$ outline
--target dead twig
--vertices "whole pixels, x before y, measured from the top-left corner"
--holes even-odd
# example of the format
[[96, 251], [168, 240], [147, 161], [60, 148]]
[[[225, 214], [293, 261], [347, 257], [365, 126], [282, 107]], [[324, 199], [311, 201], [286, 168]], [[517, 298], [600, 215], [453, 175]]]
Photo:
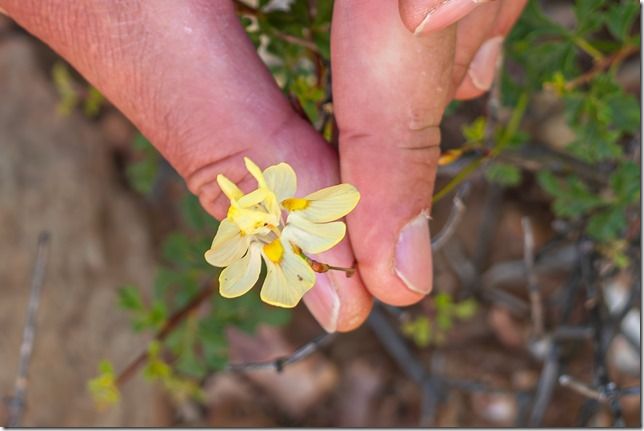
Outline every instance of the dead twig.
[[453, 199], [453, 204], [450, 213], [446, 222], [442, 229], [433, 237], [432, 244], [432, 250], [435, 252], [441, 249], [454, 234], [460, 223], [465, 213], [466, 208], [464, 204], [463, 200], [469, 190], [469, 183], [464, 183], [458, 190]]
[[7, 423], [8, 427], [19, 427], [24, 409], [28, 379], [28, 371], [31, 357], [33, 350], [36, 332], [36, 316], [44, 283], [45, 274], [49, 251], [50, 237], [49, 232], [42, 232], [39, 236], [38, 240], [36, 260], [33, 268], [30, 291], [30, 296], [28, 304], [26, 321], [23, 332], [23, 337], [20, 349], [20, 353], [18, 373], [15, 383], [15, 391], [14, 395], [9, 402], [9, 415]]
[[300, 361], [308, 357], [317, 351], [323, 346], [331, 342], [334, 338], [335, 334], [326, 333], [321, 335], [294, 351], [291, 355], [277, 358], [273, 360], [261, 362], [252, 362], [236, 364], [231, 364], [226, 367], [226, 371], [237, 372], [252, 371], [269, 369], [273, 369], [279, 373], [283, 371], [285, 367], [292, 364]]
[[537, 277], [535, 271], [535, 257], [534, 250], [535, 246], [534, 235], [531, 223], [529, 217], [522, 217], [521, 222], [524, 239], [524, 262], [527, 275], [529, 295], [531, 307], [531, 315], [533, 326], [534, 335], [538, 337], [542, 336], [544, 332], [544, 325], [543, 308], [541, 295], [537, 281]]

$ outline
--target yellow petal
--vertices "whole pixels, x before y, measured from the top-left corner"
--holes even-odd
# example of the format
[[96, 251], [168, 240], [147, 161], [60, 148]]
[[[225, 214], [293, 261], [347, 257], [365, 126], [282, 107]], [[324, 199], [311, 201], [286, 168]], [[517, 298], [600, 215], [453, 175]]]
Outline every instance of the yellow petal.
[[246, 168], [257, 181], [260, 188], [266, 187], [266, 182], [262, 172], [260, 168], [251, 160], [247, 157], [244, 157], [244, 160]]
[[349, 184], [341, 184], [334, 186], [325, 188], [308, 195], [303, 198], [309, 201], [308, 205], [303, 209], [296, 212], [301, 214], [311, 221], [318, 223], [323, 223], [336, 220], [346, 215], [355, 208], [360, 198], [360, 194], [355, 187]]
[[231, 202], [237, 200], [243, 196], [242, 191], [231, 181], [225, 176], [221, 174], [217, 176], [217, 181], [224, 194], [226, 195]]
[[256, 205], [265, 200], [267, 196], [270, 192], [265, 188], [259, 188], [250, 193], [247, 194], [238, 199], [238, 205], [243, 208], [250, 208], [255, 205]]
[[222, 296], [228, 298], [233, 298], [241, 296], [250, 290], [258, 280], [261, 267], [261, 254], [258, 246], [251, 246], [244, 257], [225, 268], [221, 273], [219, 279], [219, 291]]
[[265, 257], [265, 261], [267, 266], [267, 274], [261, 290], [260, 296], [263, 301], [271, 305], [287, 308], [291, 308], [296, 306], [307, 291], [312, 288], [315, 283], [315, 274], [308, 264], [299, 256], [292, 252], [291, 247], [284, 246], [285, 254], [279, 265], [274, 263]]
[[296, 174], [295, 173], [291, 166], [286, 163], [281, 163], [279, 164], [268, 167], [263, 173], [267, 186], [275, 195], [278, 202], [280, 202], [295, 195], [297, 184]]
[[291, 213], [287, 220], [287, 225], [283, 231], [283, 237], [289, 241], [294, 243], [307, 253], [317, 254], [328, 250], [337, 244], [343, 239], [346, 232], [346, 225], [342, 222], [320, 223], [313, 223], [299, 213]]
[[210, 249], [205, 252], [205, 258], [208, 263], [214, 266], [221, 267], [225, 267], [242, 258], [248, 249], [249, 243], [249, 238], [243, 235], [237, 225], [228, 219], [224, 219], [220, 224]]

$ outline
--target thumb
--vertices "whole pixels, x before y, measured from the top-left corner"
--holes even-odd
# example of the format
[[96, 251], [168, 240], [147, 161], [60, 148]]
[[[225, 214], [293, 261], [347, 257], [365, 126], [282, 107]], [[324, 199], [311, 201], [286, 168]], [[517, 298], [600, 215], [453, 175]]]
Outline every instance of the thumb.
[[400, 306], [416, 302], [432, 289], [431, 250], [428, 219], [439, 150], [440, 134], [438, 125], [451, 92], [451, 72], [455, 41], [454, 27], [422, 38], [415, 36], [404, 27], [395, 4], [389, 0], [365, 2], [337, 2], [335, 6], [332, 37], [334, 106], [340, 131], [341, 175], [344, 180], [357, 186], [362, 196], [361, 203], [347, 219], [351, 241], [362, 277], [371, 293], [384, 302]]

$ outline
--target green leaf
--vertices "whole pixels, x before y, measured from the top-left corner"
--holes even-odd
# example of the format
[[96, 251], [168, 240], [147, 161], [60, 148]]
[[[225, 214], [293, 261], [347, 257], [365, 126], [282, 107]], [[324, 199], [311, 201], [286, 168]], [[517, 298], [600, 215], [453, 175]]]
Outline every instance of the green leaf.
[[475, 299], [469, 297], [469, 299], [462, 301], [455, 305], [453, 312], [454, 316], [462, 320], [467, 320], [474, 316], [478, 308], [478, 305]]
[[605, 16], [607, 26], [612, 35], [619, 41], [624, 41], [629, 34], [634, 22], [638, 15], [640, 7], [638, 3], [633, 0], [623, 0], [619, 2], [615, 2], [610, 6]]
[[603, 13], [598, 13], [600, 9], [604, 7], [606, 3], [606, 0], [577, 0], [574, 5], [574, 10], [577, 20], [577, 24], [575, 29], [578, 34], [583, 35], [598, 30], [600, 26], [601, 28]]
[[208, 214], [201, 205], [197, 197], [190, 193], [187, 193], [184, 197], [181, 202], [180, 208], [184, 219], [191, 228], [198, 230], [203, 230], [206, 228], [215, 232], [218, 226], [218, 221]]
[[482, 142], [485, 138], [486, 127], [487, 123], [485, 117], [477, 117], [472, 123], [462, 126], [462, 132], [464, 137], [468, 143], [477, 143]]
[[521, 180], [521, 171], [515, 165], [495, 162], [488, 165], [485, 171], [485, 175], [488, 181], [505, 186], [516, 186]]
[[119, 306], [127, 310], [134, 311], [140, 311], [144, 309], [144, 305], [140, 295], [140, 291], [136, 286], [132, 285], [127, 285], [118, 290], [118, 302]]
[[640, 199], [641, 190], [640, 189], [640, 168], [635, 162], [629, 161], [625, 161], [611, 174], [610, 181], [611, 188], [617, 197], [618, 201], [625, 205], [636, 204]]
[[589, 220], [586, 231], [593, 238], [599, 241], [605, 242], [616, 239], [619, 237], [626, 228], [627, 222], [625, 208], [618, 206], [614, 206], [603, 210], [592, 216]]
[[588, 190], [586, 184], [578, 178], [574, 176], [570, 176], [562, 180], [557, 179], [553, 174], [547, 171], [543, 171], [538, 174], [538, 182], [545, 191], [554, 197], [553, 210], [557, 216], [567, 218], [577, 218], [587, 213], [591, 210], [598, 207], [603, 204], [603, 200], [597, 195]]

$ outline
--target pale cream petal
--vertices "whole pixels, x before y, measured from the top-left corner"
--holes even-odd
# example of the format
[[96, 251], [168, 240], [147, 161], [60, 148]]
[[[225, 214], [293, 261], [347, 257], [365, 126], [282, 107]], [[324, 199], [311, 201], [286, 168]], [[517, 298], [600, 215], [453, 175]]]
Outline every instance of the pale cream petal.
[[226, 177], [221, 174], [217, 176], [217, 181], [224, 194], [227, 196], [230, 201], [235, 201], [243, 196], [243, 192], [231, 181]]
[[244, 157], [244, 160], [246, 168], [257, 181], [259, 188], [266, 187], [266, 182], [262, 172], [260, 168], [251, 160], [247, 157]]
[[267, 196], [270, 192], [265, 188], [259, 188], [250, 193], [249, 193], [238, 199], [238, 205], [243, 208], [249, 208], [265, 200]]
[[296, 191], [297, 185], [296, 175], [291, 166], [286, 163], [281, 163], [276, 165], [271, 166], [264, 170], [263, 174], [268, 188], [275, 194], [278, 202], [294, 196]]
[[283, 258], [279, 264], [274, 263], [269, 259], [265, 257], [264, 260], [267, 266], [267, 274], [263, 285], [260, 294], [261, 299], [268, 304], [280, 307], [289, 308], [295, 307], [298, 304], [305, 293], [312, 288], [315, 283], [315, 274], [303, 258], [297, 255], [286, 245], [285, 252]]
[[323, 252], [328, 250], [337, 244], [344, 238], [346, 231], [346, 225], [342, 222], [320, 223], [314, 223], [310, 221], [303, 215], [298, 212], [289, 213], [286, 226], [283, 231], [283, 237], [299, 246], [304, 252], [315, 254]]
[[242, 235], [237, 225], [228, 219], [224, 219], [220, 224], [210, 249], [205, 252], [205, 258], [208, 263], [214, 266], [221, 267], [225, 267], [242, 258], [248, 249], [249, 244], [249, 240], [248, 236]]
[[323, 223], [336, 220], [346, 215], [355, 208], [360, 198], [360, 194], [355, 187], [349, 184], [340, 184], [335, 186], [325, 188], [310, 194], [302, 198], [309, 201], [308, 205], [305, 209], [296, 211], [303, 215], [311, 221], [318, 223]]
[[219, 278], [219, 291], [222, 296], [228, 298], [233, 298], [241, 296], [250, 290], [255, 284], [259, 277], [261, 266], [261, 251], [257, 245], [251, 245], [244, 257], [234, 262], [222, 271]]

